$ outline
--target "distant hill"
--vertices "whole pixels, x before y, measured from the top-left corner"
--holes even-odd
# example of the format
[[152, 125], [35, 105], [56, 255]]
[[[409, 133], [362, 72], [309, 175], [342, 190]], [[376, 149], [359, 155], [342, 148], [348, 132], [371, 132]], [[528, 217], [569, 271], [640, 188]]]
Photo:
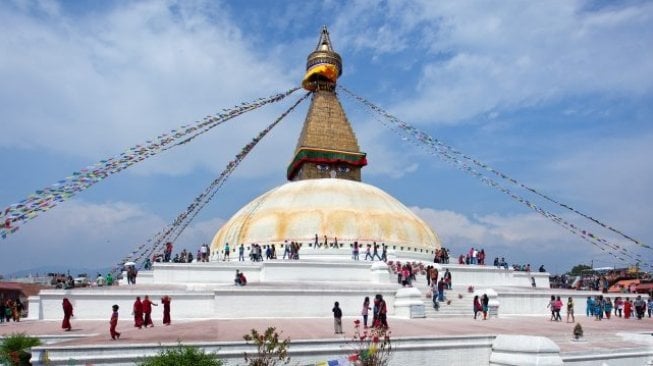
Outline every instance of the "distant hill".
[[111, 267], [99, 268], [80, 268], [60, 266], [52, 265], [54, 266], [44, 266], [21, 270], [6, 274], [1, 274], [6, 281], [13, 278], [23, 278], [29, 276], [43, 276], [49, 273], [63, 273], [67, 274], [70, 273], [73, 277], [77, 277], [80, 274], [87, 274], [91, 278], [95, 278], [98, 273], [105, 274], [111, 271]]

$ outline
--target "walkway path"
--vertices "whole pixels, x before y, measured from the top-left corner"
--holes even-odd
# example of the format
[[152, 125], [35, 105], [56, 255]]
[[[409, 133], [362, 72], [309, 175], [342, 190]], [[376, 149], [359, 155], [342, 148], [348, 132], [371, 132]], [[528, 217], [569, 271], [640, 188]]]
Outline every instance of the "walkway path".
[[[577, 317], [585, 330], [585, 342], [572, 342], [573, 323], [548, 321], [548, 316], [541, 317], [527, 317], [493, 318], [489, 320], [475, 320], [468, 318], [410, 319], [389, 319], [393, 338], [418, 336], [487, 335], [509, 334], [536, 335], [549, 337], [560, 346], [562, 352], [653, 347], [653, 318], [634, 320], [616, 319], [597, 321], [584, 316]], [[333, 332], [333, 322], [331, 318], [267, 319], [214, 319], [174, 322], [169, 326], [161, 326], [159, 322], [154, 328], [141, 329], [133, 328], [133, 321], [124, 315], [119, 322], [118, 330], [122, 332], [122, 338], [117, 342], [138, 344], [149, 343], [206, 342], [223, 341], [238, 341], [253, 328], [263, 330], [269, 326], [275, 327], [291, 340], [308, 339], [331, 339], [338, 338]], [[55, 335], [71, 335], [84, 336], [60, 344], [73, 345], [87, 345], [112, 343], [108, 331], [108, 321], [77, 321], [73, 320], [73, 332], [63, 332], [60, 328], [60, 322], [48, 321], [25, 321], [0, 324], [0, 334], [4, 335], [16, 332], [24, 332], [32, 336]], [[644, 343], [633, 342], [627, 334], [646, 333], [652, 336]], [[344, 318], [343, 323], [346, 338], [353, 334], [353, 318]]]

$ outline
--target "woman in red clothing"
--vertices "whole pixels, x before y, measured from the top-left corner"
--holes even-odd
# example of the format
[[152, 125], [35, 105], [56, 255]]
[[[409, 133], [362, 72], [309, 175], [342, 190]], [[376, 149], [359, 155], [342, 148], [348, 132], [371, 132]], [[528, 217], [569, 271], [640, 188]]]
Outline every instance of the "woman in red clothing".
[[134, 323], [134, 327], [139, 327], [137, 328], [141, 329], [143, 325], [143, 305], [140, 299], [140, 297], [137, 297], [135, 302], [134, 303], [133, 307]]
[[71, 326], [70, 319], [73, 315], [73, 307], [69, 300], [67, 298], [63, 298], [62, 306], [64, 314], [64, 317], [62, 323], [62, 329], [65, 329], [65, 331], [69, 331], [71, 330]]
[[625, 319], [629, 319], [632, 311], [632, 304], [628, 297], [626, 298], [624, 302], [624, 317]]
[[161, 303], [163, 304], [163, 324], [166, 325], [170, 325], [171, 322], [170, 311], [171, 298], [166, 295], [161, 299]]

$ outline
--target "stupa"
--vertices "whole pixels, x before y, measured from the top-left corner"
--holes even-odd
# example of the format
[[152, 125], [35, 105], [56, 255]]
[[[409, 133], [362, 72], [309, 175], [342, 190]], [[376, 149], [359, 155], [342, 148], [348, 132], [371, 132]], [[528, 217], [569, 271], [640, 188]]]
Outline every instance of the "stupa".
[[302, 243], [302, 252], [313, 254], [316, 242], [322, 249], [326, 241], [327, 247], [341, 249], [349, 253], [354, 242], [364, 245], [376, 243], [387, 245], [389, 250], [395, 252], [410, 252], [412, 257], [432, 258], [434, 253], [441, 245], [438, 235], [422, 220], [400, 202], [379, 188], [362, 182], [362, 168], [367, 165], [367, 156], [360, 148], [355, 134], [335, 91], [337, 80], [342, 73], [342, 60], [340, 55], [334, 51], [327, 28], [323, 27], [315, 50], [308, 55], [302, 86], [313, 93], [311, 102], [294, 155], [287, 169], [288, 182], [261, 195], [242, 208], [222, 226], [213, 239], [211, 246], [214, 253], [220, 253], [227, 242], [232, 247], [242, 244], [249, 247], [252, 243], [282, 245], [293, 241]]
[[[429, 301], [423, 294], [426, 289], [423, 268], [430, 263], [441, 273], [449, 269], [453, 276], [453, 287], [448, 293], [451, 298], [461, 298], [472, 287], [489, 294], [493, 303], [501, 302], [502, 314], [538, 314], [551, 293], [540, 290], [549, 288], [548, 273], [517, 272], [494, 267], [433, 263], [433, 252], [440, 247], [440, 239], [429, 226], [399, 201], [377, 187], [361, 182], [363, 168], [368, 163], [335, 92], [336, 81], [342, 70], [341, 58], [332, 48], [328, 32], [324, 27], [315, 51], [309, 54], [303, 85], [313, 96], [295, 152], [287, 171], [288, 182], [261, 195], [238, 211], [217, 233], [212, 242], [212, 253], [221, 254], [208, 262], [178, 263], [154, 263], [152, 269], [139, 271], [137, 285], [128, 285], [123, 278], [121, 286], [44, 290], [28, 299], [29, 318], [36, 320], [60, 320], [62, 298], [66, 297], [75, 305], [75, 319], [105, 320], [107, 310], [115, 303], [122, 309], [130, 309], [136, 296], [147, 294], [152, 298], [171, 296], [174, 300], [173, 319], [196, 319], [219, 318], [234, 319], [264, 317], [275, 318], [318, 317], [331, 316], [329, 305], [338, 300], [345, 316], [358, 316], [362, 299], [379, 294], [386, 300], [389, 317], [416, 318], [429, 316]], [[237, 254], [225, 259], [221, 252], [227, 242], [234, 248], [241, 243], [246, 245], [246, 258], [252, 243], [277, 246], [277, 260], [240, 261]], [[398, 282], [397, 268], [410, 262], [419, 278], [414, 287], [404, 287]], [[387, 261], [365, 259], [366, 246], [375, 242], [387, 245]], [[301, 243], [298, 260], [283, 259], [280, 255], [287, 240]], [[466, 300], [453, 307], [444, 307], [441, 312], [456, 316], [468, 316], [469, 304]], [[235, 271], [246, 274], [248, 282], [244, 287], [234, 285]], [[359, 260], [352, 258], [352, 244], [357, 241], [362, 247]], [[584, 304], [585, 293], [572, 294], [578, 304]], [[537, 283], [537, 290], [530, 287], [534, 279]]]

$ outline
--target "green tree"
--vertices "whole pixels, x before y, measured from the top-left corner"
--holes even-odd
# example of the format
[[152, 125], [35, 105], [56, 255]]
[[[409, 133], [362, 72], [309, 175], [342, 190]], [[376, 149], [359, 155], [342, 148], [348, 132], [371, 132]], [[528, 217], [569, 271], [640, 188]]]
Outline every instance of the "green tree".
[[575, 266], [574, 266], [569, 273], [571, 275], [576, 276], [581, 275], [584, 270], [590, 270], [593, 268], [589, 266], [583, 264], [579, 264]]
[[248, 342], [253, 341], [257, 348], [257, 353], [253, 355], [243, 354], [248, 366], [273, 366], [283, 364], [287, 364], [291, 361], [288, 355], [288, 347], [290, 343], [290, 339], [281, 340], [279, 335], [274, 327], [269, 327], [264, 333], [260, 333], [253, 328], [249, 334], [242, 337]]
[[31, 365], [30, 361], [31, 353], [27, 351], [32, 347], [42, 344], [39, 338], [29, 336], [24, 333], [13, 333], [3, 338], [0, 344], [0, 362], [7, 365], [16, 366], [26, 366]]
[[156, 356], [150, 357], [140, 363], [140, 366], [222, 366], [223, 362], [217, 358], [217, 355], [213, 354], [208, 354], [198, 348], [189, 346], [182, 346], [181, 344], [176, 347], [171, 349], [166, 349], [162, 351]]

